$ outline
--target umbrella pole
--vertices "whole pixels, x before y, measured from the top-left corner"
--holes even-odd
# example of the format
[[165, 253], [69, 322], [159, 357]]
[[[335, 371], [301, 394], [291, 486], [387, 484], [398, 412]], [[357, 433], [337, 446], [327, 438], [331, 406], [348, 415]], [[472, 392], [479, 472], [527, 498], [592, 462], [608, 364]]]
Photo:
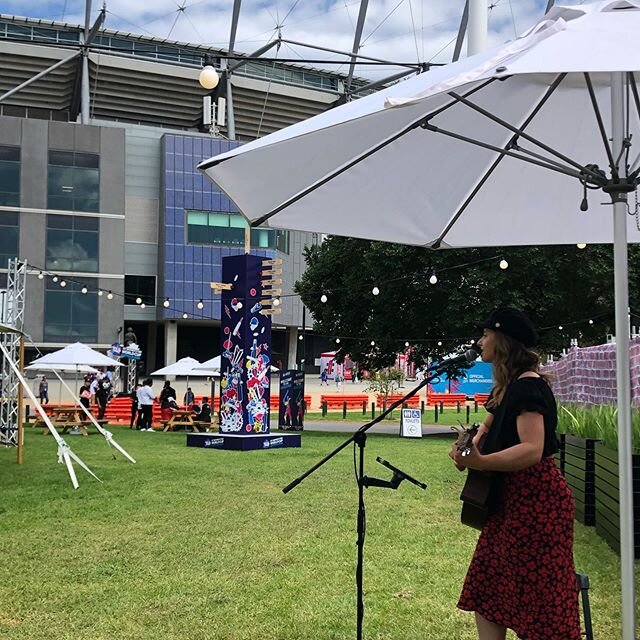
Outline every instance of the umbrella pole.
[[[633, 503], [631, 409], [628, 312], [629, 308], [628, 281], [627, 218], [627, 194], [622, 192], [612, 192], [614, 218], [614, 267], [615, 301], [617, 399], [618, 411], [618, 457], [619, 465], [621, 577], [622, 601], [622, 640], [634, 640], [635, 636], [634, 534]], [[624, 90], [622, 73], [612, 73], [611, 84], [612, 150], [615, 159], [622, 148], [624, 133]]]

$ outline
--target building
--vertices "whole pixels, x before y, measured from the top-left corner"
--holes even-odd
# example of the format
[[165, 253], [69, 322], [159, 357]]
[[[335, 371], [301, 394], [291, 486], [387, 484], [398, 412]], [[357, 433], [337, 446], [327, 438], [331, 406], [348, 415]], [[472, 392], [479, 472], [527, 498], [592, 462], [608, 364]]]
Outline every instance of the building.
[[[244, 250], [245, 222], [230, 201], [194, 168], [200, 160], [328, 109], [344, 93], [343, 75], [297, 65], [248, 62], [232, 75], [236, 141], [227, 141], [224, 125], [215, 137], [203, 123], [203, 98], [207, 93], [196, 81], [206, 54], [219, 64], [220, 50], [101, 29], [93, 39], [91, 49], [82, 54], [83, 26], [0, 15], [0, 252], [0, 287], [6, 277], [6, 259], [17, 256], [28, 261], [31, 268], [27, 284], [26, 331], [43, 352], [77, 340], [102, 348], [122, 339], [127, 327], [135, 329], [148, 371], [187, 355], [205, 359], [219, 353], [220, 298], [210, 289], [210, 282], [221, 280], [221, 258]], [[283, 293], [290, 293], [304, 269], [303, 247], [319, 240], [312, 234], [257, 229], [251, 231], [252, 253], [283, 259]], [[273, 360], [291, 368], [301, 359], [296, 350], [304, 312], [299, 298], [283, 297], [282, 314], [274, 317]], [[306, 353], [320, 353], [328, 344], [307, 333]], [[12, 94], [13, 89], [54, 65], [54, 69]], [[82, 84], [83, 67], [89, 81]]]

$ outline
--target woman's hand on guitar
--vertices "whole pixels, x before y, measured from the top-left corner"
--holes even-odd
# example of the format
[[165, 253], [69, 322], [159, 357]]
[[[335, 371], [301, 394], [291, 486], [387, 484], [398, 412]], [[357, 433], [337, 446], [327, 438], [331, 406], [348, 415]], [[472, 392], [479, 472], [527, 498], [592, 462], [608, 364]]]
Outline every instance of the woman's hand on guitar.
[[470, 448], [467, 449], [467, 453], [463, 456], [461, 451], [454, 445], [449, 454], [458, 469], [471, 468], [469, 469], [482, 470], [483, 468], [483, 457], [474, 443]]
[[456, 456], [461, 457], [459, 452], [457, 443], [454, 443], [451, 448], [448, 454], [458, 471], [463, 471], [467, 468], [464, 464], [461, 464], [457, 461]]

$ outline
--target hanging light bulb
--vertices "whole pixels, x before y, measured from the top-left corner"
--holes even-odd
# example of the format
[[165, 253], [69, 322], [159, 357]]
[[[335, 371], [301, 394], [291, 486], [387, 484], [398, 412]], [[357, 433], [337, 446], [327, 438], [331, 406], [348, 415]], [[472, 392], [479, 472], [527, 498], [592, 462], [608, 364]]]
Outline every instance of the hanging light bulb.
[[38, 279], [41, 280], [45, 279], [44, 278], [44, 275], [42, 271], [40, 271], [38, 275]]
[[375, 296], [378, 296], [380, 292], [379, 288], [376, 286], [374, 286], [372, 290], [372, 294]]
[[88, 288], [85, 286], [84, 285], [81, 289], [81, 293], [83, 294], [87, 294], [88, 292]]
[[298, 337], [298, 340], [301, 341], [303, 340], [303, 336], [301, 333]]
[[410, 345], [408, 341], [405, 342], [405, 347], [407, 347], [407, 349]]
[[370, 344], [372, 347], [375, 346], [375, 342], [373, 339]]
[[324, 294], [323, 293], [320, 299], [320, 300], [322, 303], [326, 303], [328, 299], [326, 295]]
[[429, 279], [430, 284], [435, 285], [438, 281], [438, 279], [434, 272]]
[[579, 243], [576, 245], [578, 249], [585, 249], [587, 245], [585, 244], [587, 243]]
[[186, 312], [182, 314], [182, 318], [185, 319], [189, 318], [188, 317], [188, 315]]
[[55, 275], [52, 277], [52, 281], [55, 283], [57, 283], [59, 279], [57, 275]]
[[589, 319], [589, 324], [591, 325], [595, 324], [594, 323], [592, 319]]
[[99, 289], [98, 292], [98, 296], [101, 297], [105, 294], [104, 293], [103, 290]]
[[114, 296], [111, 290], [109, 290], [107, 294], [107, 299], [112, 300]]
[[142, 304], [142, 298], [138, 296], [135, 301], [138, 305]]
[[437, 345], [440, 346], [442, 346], [442, 342], [440, 341], [438, 341]]
[[281, 303], [280, 299], [278, 298], [274, 298], [273, 301], [273, 305], [274, 307], [278, 307]]
[[67, 284], [65, 280], [61, 280], [63, 281], [60, 281], [60, 287], [65, 288]]
[[141, 303], [140, 307], [141, 309], [145, 309], [146, 307], [145, 303]]
[[500, 269], [505, 270], [507, 269], [509, 265], [507, 261], [503, 258], [500, 262], [499, 265]]
[[196, 305], [199, 310], [202, 310], [204, 308], [204, 304], [202, 299], [200, 299]]
[[167, 308], [170, 306], [170, 302], [169, 298], [166, 298], [164, 302], [163, 301], [163, 305], [166, 309]]
[[340, 344], [341, 341], [340, 338], [336, 338], [335, 342], [337, 343], [335, 344]]
[[561, 332], [563, 330], [563, 326], [561, 324], [560, 326], [559, 324], [558, 328]]

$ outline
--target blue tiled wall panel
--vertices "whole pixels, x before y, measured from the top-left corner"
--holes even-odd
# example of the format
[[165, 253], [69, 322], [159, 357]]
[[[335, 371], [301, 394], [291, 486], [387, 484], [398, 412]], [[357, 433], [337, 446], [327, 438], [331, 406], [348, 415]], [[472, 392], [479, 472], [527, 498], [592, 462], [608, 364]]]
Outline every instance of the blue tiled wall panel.
[[[198, 162], [235, 148], [238, 143], [213, 139], [169, 134], [164, 136], [162, 148], [164, 167], [162, 188], [163, 192], [164, 255], [165, 260], [158, 287], [158, 299], [170, 298], [172, 303], [169, 309], [162, 309], [163, 318], [181, 318], [185, 312], [192, 318], [221, 319], [221, 301], [210, 288], [210, 282], [221, 280], [223, 257], [242, 253], [242, 248], [217, 247], [186, 244], [185, 209], [191, 208], [207, 211], [237, 212], [237, 208], [216, 186], [196, 169]], [[261, 250], [254, 254], [266, 257], [275, 257], [275, 252]], [[196, 306], [201, 297], [205, 306], [201, 311]]]

